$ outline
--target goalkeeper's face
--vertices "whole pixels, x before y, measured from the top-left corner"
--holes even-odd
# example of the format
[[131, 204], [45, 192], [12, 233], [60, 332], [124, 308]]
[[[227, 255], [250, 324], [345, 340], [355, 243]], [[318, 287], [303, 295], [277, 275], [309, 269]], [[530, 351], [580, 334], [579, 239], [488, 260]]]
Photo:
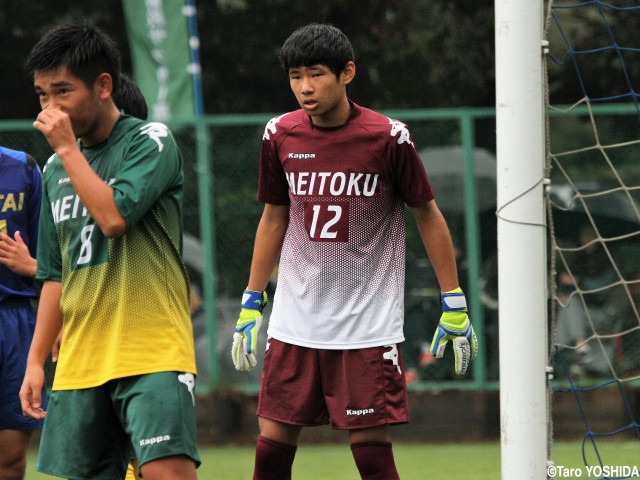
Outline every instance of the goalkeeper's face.
[[100, 112], [104, 110], [104, 103], [100, 98], [104, 96], [101, 75], [96, 81], [92, 87], [88, 87], [84, 81], [70, 73], [66, 67], [60, 67], [55, 69], [34, 73], [34, 86], [39, 98], [41, 109], [59, 109], [68, 115], [75, 138], [81, 138], [96, 129], [99, 124]]
[[314, 124], [321, 127], [328, 127], [339, 126], [345, 123], [345, 110], [348, 116], [349, 106], [346, 91], [347, 86], [352, 80], [355, 74], [355, 65], [349, 61], [344, 70], [338, 76], [325, 65], [319, 64], [308, 66], [289, 68], [289, 79], [291, 88], [301, 107], [311, 118]]

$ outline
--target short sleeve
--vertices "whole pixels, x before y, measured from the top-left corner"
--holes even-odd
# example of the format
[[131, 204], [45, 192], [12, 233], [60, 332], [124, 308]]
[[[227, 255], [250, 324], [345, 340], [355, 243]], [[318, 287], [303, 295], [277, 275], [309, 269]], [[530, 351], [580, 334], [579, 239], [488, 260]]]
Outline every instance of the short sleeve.
[[128, 227], [136, 224], [163, 193], [174, 188], [180, 184], [182, 177], [182, 158], [174, 139], [168, 128], [160, 123], [154, 122], [147, 125], [141, 129], [141, 133], [135, 135], [123, 159], [122, 166], [111, 185], [114, 191], [114, 200]]
[[261, 145], [258, 193], [258, 200], [265, 203], [280, 205], [288, 205], [290, 202], [288, 192], [289, 188], [286, 176], [278, 155], [275, 134], [271, 134], [268, 138], [264, 138]]
[[49, 200], [47, 188], [45, 182], [42, 190], [38, 232], [37, 254], [37, 269], [36, 278], [40, 280], [46, 280], [61, 281], [62, 275], [62, 262], [57, 233], [53, 217], [51, 203]]

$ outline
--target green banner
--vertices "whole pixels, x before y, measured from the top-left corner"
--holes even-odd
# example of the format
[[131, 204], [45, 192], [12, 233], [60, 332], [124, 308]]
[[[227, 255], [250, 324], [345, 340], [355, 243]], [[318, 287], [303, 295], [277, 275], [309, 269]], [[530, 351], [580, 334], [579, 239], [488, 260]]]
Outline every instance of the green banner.
[[184, 0], [122, 0], [132, 60], [133, 77], [140, 87], [147, 101], [149, 108], [149, 119], [165, 122], [175, 118], [194, 117], [195, 113], [192, 76], [189, 72], [190, 64], [189, 38], [187, 20], [183, 13]]

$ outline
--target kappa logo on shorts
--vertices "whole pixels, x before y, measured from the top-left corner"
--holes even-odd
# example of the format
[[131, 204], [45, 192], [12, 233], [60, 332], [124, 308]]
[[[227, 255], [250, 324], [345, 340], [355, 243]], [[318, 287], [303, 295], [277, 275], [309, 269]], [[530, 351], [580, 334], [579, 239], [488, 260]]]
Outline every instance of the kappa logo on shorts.
[[398, 373], [402, 373], [399, 364], [399, 355], [397, 347], [397, 345], [387, 345], [383, 347], [386, 348], [391, 348], [391, 350], [383, 354], [383, 359], [386, 360], [390, 360], [393, 364], [393, 365], [397, 367]]
[[171, 440], [171, 436], [169, 435], [160, 435], [158, 436], [139, 440], [139, 445], [141, 446], [145, 446], [157, 444], [165, 442]]
[[178, 380], [182, 383], [186, 385], [188, 390], [192, 397], [194, 407], [195, 405], [195, 398], [194, 394], [195, 382], [195, 378], [193, 374], [189, 373], [184, 373], [179, 375], [178, 376]]
[[359, 416], [364, 415], [371, 414], [375, 413], [373, 408], [368, 408], [366, 409], [346, 409], [346, 415], [349, 416]]

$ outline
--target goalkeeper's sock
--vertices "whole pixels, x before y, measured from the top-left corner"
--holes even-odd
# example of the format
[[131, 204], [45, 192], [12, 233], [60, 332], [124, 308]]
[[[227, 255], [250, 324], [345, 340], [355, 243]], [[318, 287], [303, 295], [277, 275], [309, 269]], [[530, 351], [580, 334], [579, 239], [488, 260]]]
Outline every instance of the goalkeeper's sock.
[[264, 437], [260, 435], [257, 442], [253, 480], [291, 480], [292, 466], [296, 452], [297, 447], [281, 443]]
[[396, 468], [393, 453], [391, 442], [364, 442], [362, 443], [356, 443], [351, 445], [352, 454], [355, 460], [356, 465], [363, 480], [399, 480], [400, 478]]

